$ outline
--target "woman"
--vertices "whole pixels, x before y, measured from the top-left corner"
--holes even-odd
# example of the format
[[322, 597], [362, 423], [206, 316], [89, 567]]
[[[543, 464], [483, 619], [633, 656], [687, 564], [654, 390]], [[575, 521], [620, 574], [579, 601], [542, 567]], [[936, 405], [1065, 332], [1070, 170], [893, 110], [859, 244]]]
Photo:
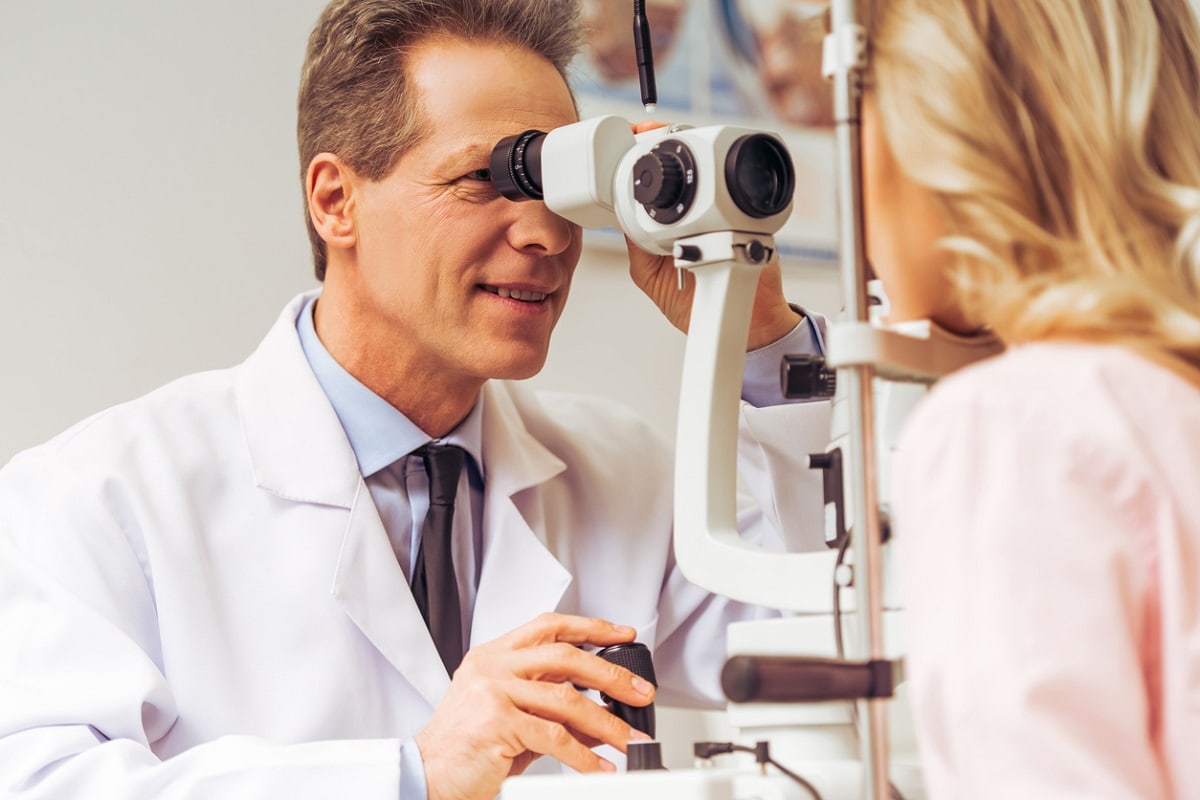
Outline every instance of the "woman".
[[1200, 798], [1200, 167], [1200, 31], [1188, 0], [863, 0], [872, 58], [863, 107], [863, 160], [869, 260], [885, 284], [895, 319], [929, 318], [956, 332], [991, 331], [1007, 345], [1006, 353], [941, 380], [909, 420], [894, 467], [893, 507], [908, 597], [909, 671], [928, 790], [932, 798]]

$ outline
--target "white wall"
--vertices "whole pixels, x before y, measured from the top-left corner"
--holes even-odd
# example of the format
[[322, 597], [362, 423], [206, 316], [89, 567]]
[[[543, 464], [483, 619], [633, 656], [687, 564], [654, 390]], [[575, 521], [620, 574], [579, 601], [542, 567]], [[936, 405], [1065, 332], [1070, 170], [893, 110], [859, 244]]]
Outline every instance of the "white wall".
[[[51, 3], [5, 3], [0, 9], [0, 312], [0, 463], [89, 414], [192, 371], [235, 364], [250, 352], [290, 296], [314, 284], [304, 229], [294, 139], [295, 94], [305, 41], [324, 0], [170, 2], [166, 0], [63, 0]], [[622, 400], [671, 427], [683, 340], [629, 282], [619, 253], [587, 252], [540, 385], [602, 393]], [[795, 269], [793, 298], [828, 312], [838, 305], [832, 269]]]
[[294, 96], [307, 33], [319, 12], [320, 0], [290, 0], [272, 3], [64, 0], [0, 5], [0, 272], [0, 379], [3, 383], [3, 412], [0, 416], [0, 462], [99, 408], [130, 398], [180, 374], [237, 362], [249, 352], [288, 296], [312, 283], [301, 213], [294, 141]]

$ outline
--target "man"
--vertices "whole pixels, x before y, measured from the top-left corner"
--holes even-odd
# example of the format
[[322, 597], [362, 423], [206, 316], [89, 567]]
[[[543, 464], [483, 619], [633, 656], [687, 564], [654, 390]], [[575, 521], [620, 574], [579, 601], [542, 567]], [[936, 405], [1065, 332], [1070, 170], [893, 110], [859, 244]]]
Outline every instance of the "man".
[[[579, 38], [573, 5], [552, 0], [334, 0], [313, 31], [299, 95], [299, 138], [311, 234], [322, 291], [292, 301], [254, 355], [236, 369], [192, 376], [95, 417], [16, 459], [0, 475], [0, 785], [25, 797], [231, 797], [487, 798], [543, 753], [581, 771], [614, 769], [592, 746], [623, 747], [641, 735], [575, 688], [594, 689], [636, 706], [654, 699], [654, 687], [583, 649], [640, 639], [655, 648], [661, 699], [714, 704], [727, 622], [757, 614], [686, 584], [671, 552], [670, 455], [657, 433], [609, 405], [581, 398], [539, 398], [505, 380], [528, 377], [541, 368], [580, 253], [580, 231], [537, 203], [510, 203], [495, 193], [485, 172], [492, 143], [528, 128], [550, 129], [577, 119], [563, 72]], [[774, 452], [774, 463], [743, 464], [761, 502], [744, 515], [748, 536], [773, 536], [795, 507], [795, 465], [747, 435], [749, 453]], [[785, 304], [776, 267], [761, 282], [749, 347], [815, 348], [816, 326]], [[670, 262], [631, 251], [633, 276], [676, 325], [686, 329], [689, 299], [676, 291]], [[438, 491], [434, 454], [456, 444], [463, 467], [448, 492]], [[795, 422], [795, 408], [762, 409], [752, 428]], [[429, 551], [451, 554], [455, 574], [438, 578]], [[433, 517], [449, 518], [449, 541], [428, 532]]]

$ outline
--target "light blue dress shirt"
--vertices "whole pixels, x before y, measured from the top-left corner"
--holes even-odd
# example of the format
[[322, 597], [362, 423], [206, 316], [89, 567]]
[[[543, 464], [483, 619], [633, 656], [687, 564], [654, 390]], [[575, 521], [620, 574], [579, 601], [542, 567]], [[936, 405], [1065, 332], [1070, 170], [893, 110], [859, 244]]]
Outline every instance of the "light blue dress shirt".
[[[419, 535], [428, 507], [428, 484], [422, 460], [411, 452], [433, 440], [398, 410], [347, 372], [328, 352], [315, 332], [313, 313], [317, 298], [307, 301], [296, 322], [302, 350], [343, 427], [402, 570], [409, 581], [420, 542]], [[465, 648], [470, 639], [470, 627], [481, 570], [483, 482], [481, 403], [477, 403], [464, 421], [446, 437], [435, 441], [462, 446], [469, 456], [460, 484], [454, 517], [453, 550], [458, 576]], [[758, 407], [786, 403], [780, 384], [780, 364], [783, 355], [803, 353], [820, 354], [824, 349], [819, 329], [808, 315], [785, 338], [747, 354], [742, 394], [744, 400]], [[427, 794], [423, 765], [416, 743], [410, 739], [401, 744], [400, 800], [426, 800]]]

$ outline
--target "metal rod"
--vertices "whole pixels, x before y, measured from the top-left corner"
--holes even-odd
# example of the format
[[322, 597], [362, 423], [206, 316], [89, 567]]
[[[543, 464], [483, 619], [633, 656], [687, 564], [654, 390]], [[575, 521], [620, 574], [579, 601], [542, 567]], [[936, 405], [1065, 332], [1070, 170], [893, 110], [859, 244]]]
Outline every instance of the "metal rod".
[[[874, 423], [873, 366], [862, 364], [838, 373], [845, 388], [849, 415], [849, 444], [851, 464], [854, 569], [859, 619], [859, 644], [864, 657], [871, 660], [883, 659], [881, 539]], [[836, 127], [840, 257], [846, 318], [853, 321], [868, 322], [861, 178], [860, 106], [862, 61], [849, 56], [851, 44], [858, 32], [854, 0], [834, 0], [832, 7], [832, 34], [840, 55], [833, 77]], [[864, 796], [870, 800], [887, 800], [889, 793], [887, 722], [887, 698], [866, 699], [866, 713], [862, 715], [861, 750], [864, 769]]]

